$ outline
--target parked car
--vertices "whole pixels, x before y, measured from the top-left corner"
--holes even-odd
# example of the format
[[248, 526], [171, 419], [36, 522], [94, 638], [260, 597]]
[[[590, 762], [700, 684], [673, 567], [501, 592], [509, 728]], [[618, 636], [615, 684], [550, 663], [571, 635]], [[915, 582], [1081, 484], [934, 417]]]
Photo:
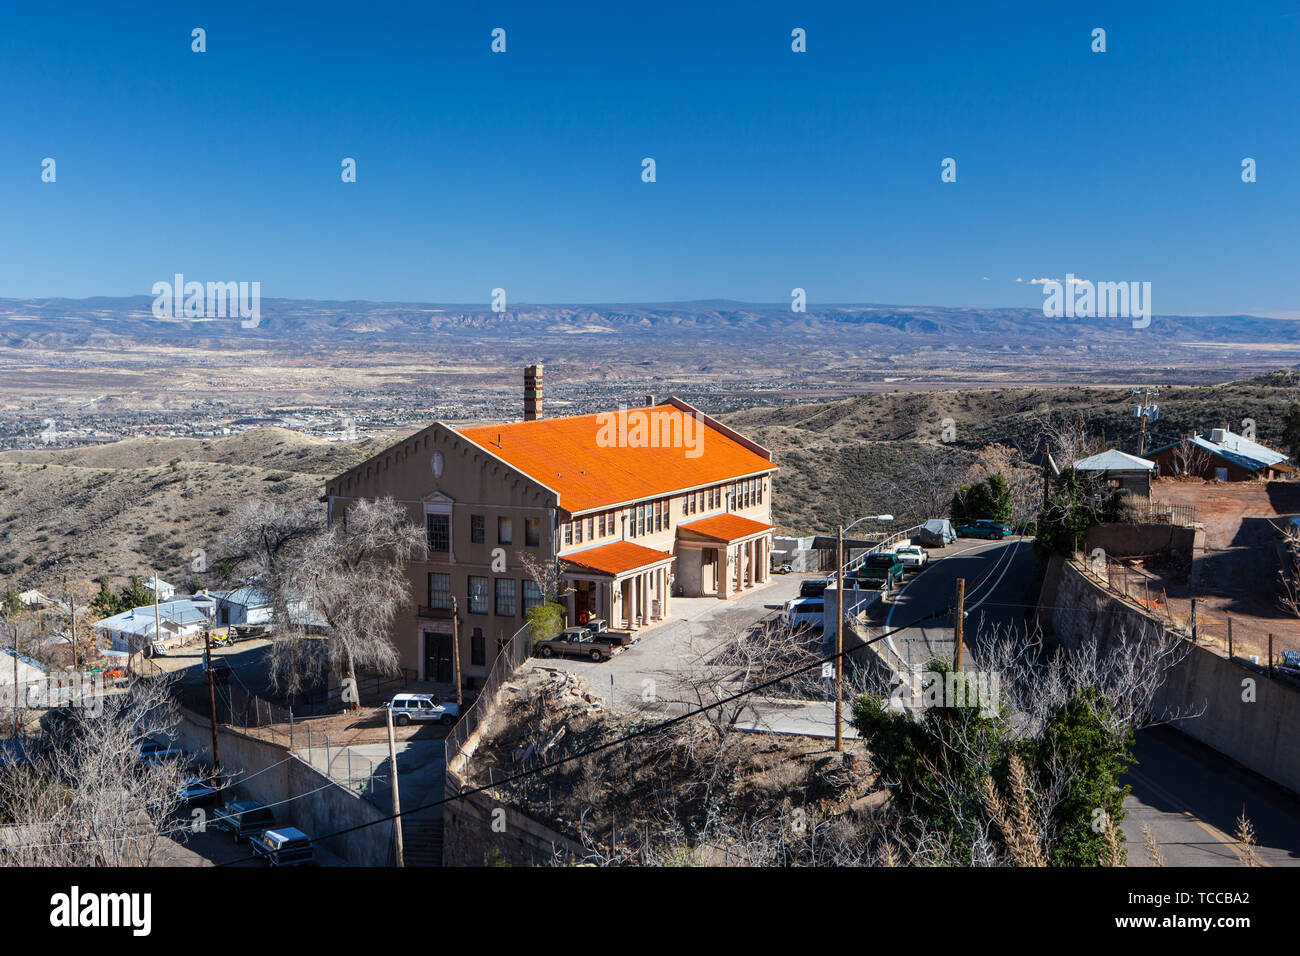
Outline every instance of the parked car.
[[215, 802], [222, 790], [221, 782], [197, 777], [189, 777], [176, 789], [180, 797], [182, 806], [187, 807], [196, 806]]
[[252, 841], [251, 845], [255, 853], [264, 858], [270, 866], [292, 866], [310, 863], [314, 861], [314, 849], [310, 838], [302, 831], [292, 827], [279, 827], [272, 829], [267, 829]]
[[904, 572], [904, 564], [894, 552], [876, 552], [866, 556], [860, 566], [854, 571], [853, 576], [858, 582], [868, 586], [877, 583], [883, 587], [891, 587], [902, 579]]
[[915, 533], [913, 537], [923, 545], [934, 547], [944, 547], [957, 539], [957, 535], [950, 519], [929, 519]]
[[781, 575], [792, 573], [792, 566], [788, 563], [783, 563], [773, 567], [773, 572], [777, 574], [783, 574]]
[[923, 548], [917, 545], [908, 545], [895, 548], [894, 552], [906, 568], [922, 569], [928, 562], [928, 552]]
[[543, 657], [562, 656], [585, 657], [597, 662], [607, 660], [612, 656], [614, 644], [602, 635], [594, 635], [584, 627], [572, 627], [564, 630], [557, 636], [548, 640], [538, 641], [535, 646], [535, 652]]
[[788, 601], [785, 606], [785, 616], [786, 623], [792, 630], [809, 629], [824, 629], [824, 614], [825, 602], [824, 597], [808, 598], [801, 597]]
[[405, 726], [414, 721], [428, 722], [433, 721], [449, 725], [453, 723], [458, 716], [458, 706], [455, 702], [445, 701], [436, 696], [427, 694], [397, 694], [386, 705], [392, 712], [394, 722], [399, 726]]
[[219, 808], [214, 814], [211, 825], [217, 829], [232, 833], [235, 843], [254, 838], [267, 829], [275, 825], [274, 815], [269, 807], [254, 801], [241, 800], [228, 803]]
[[958, 535], [962, 537], [972, 537], [999, 540], [1011, 534], [1011, 529], [1009, 525], [1003, 522], [994, 521], [990, 519], [981, 519], [974, 521], [961, 523], [957, 525], [955, 529]]
[[184, 759], [186, 755], [183, 750], [175, 742], [168, 740], [147, 740], [137, 744], [137, 763], [143, 766], [155, 766], [165, 761]]
[[822, 578], [813, 578], [802, 581], [800, 588], [800, 597], [807, 598], [817, 598], [823, 596], [829, 585], [828, 579]]

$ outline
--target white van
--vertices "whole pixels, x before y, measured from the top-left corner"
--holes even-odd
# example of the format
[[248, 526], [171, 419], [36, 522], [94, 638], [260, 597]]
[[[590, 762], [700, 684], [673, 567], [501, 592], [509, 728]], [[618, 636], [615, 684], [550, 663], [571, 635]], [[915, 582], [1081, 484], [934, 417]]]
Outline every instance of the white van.
[[785, 605], [786, 623], [792, 630], [805, 629], [823, 629], [824, 625], [825, 603], [825, 598], [798, 598], [790, 601]]

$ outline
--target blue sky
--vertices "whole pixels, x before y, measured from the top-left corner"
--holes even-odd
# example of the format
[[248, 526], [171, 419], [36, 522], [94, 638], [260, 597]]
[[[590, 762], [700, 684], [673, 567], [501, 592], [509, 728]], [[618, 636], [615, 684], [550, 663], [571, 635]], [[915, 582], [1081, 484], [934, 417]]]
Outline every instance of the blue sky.
[[[334, 4], [330, 2], [223, 3], [4, 5], [0, 30], [0, 297], [146, 294], [162, 278], [261, 281], [263, 296], [484, 303], [499, 285], [513, 302], [636, 302], [715, 298], [787, 303], [796, 285], [815, 303], [865, 302], [986, 307], [1042, 305], [1034, 276], [1151, 281], [1155, 312], [1300, 314], [1300, 2], [893, 4], [711, 4]], [[942, 158], [957, 159], [957, 183], [940, 182]], [[191, 28], [207, 30], [207, 53], [191, 53]], [[340, 182], [342, 158], [356, 158], [357, 183]], [[490, 52], [492, 28], [506, 29], [506, 54]], [[1242, 158], [1257, 160], [1258, 182], [1241, 182]], [[641, 182], [642, 157], [656, 159], [657, 183]], [[41, 183], [42, 158], [57, 160], [57, 182]], [[1093, 27], [1106, 29], [1107, 53], [1090, 51]], [[807, 53], [790, 51], [794, 27], [807, 30]]]

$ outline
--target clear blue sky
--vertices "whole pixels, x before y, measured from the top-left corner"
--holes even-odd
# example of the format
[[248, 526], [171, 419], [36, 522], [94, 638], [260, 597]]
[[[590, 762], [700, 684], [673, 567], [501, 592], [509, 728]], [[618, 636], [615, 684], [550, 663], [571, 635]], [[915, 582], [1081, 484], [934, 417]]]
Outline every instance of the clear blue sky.
[[[263, 296], [487, 303], [492, 287], [506, 287], [510, 302], [662, 301], [717, 297], [788, 303], [791, 287], [806, 287], [810, 303], [865, 302], [967, 306], [1040, 306], [1036, 276], [1151, 281], [1156, 312], [1300, 312], [1300, 1], [1139, 3], [845, 4], [559, 4], [352, 3], [4, 3], [0, 20], [0, 297], [146, 294], [158, 279], [260, 280]], [[342, 158], [357, 159], [358, 183], [340, 182]], [[1259, 182], [1241, 183], [1240, 161], [1256, 158]], [[207, 29], [207, 53], [191, 53], [191, 28]], [[958, 182], [940, 183], [942, 158], [956, 158]], [[489, 51], [492, 28], [507, 29], [507, 53]], [[1107, 53], [1090, 52], [1092, 28], [1107, 29]], [[792, 28], [806, 29], [808, 53], [790, 51]], [[57, 183], [40, 182], [41, 160], [57, 160]], [[656, 159], [658, 182], [641, 182], [641, 159]]]

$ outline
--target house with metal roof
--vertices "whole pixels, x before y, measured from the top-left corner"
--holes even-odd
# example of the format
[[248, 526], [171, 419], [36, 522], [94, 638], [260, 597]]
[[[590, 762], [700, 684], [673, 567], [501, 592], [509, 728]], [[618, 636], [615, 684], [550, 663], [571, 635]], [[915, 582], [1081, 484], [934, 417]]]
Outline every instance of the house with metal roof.
[[112, 648], [117, 651], [134, 652], [156, 645], [164, 648], [178, 646], [201, 634], [211, 621], [202, 607], [197, 606], [186, 597], [171, 600], [140, 606], [100, 620], [92, 626], [111, 641]]
[[1087, 474], [1101, 482], [1136, 495], [1148, 496], [1150, 492], [1150, 479], [1155, 467], [1154, 462], [1114, 449], [1108, 450], [1076, 461], [1073, 465], [1074, 471]]
[[1147, 457], [1158, 466], [1160, 475], [1176, 475], [1185, 474], [1220, 481], [1239, 481], [1257, 478], [1268, 480], [1280, 478], [1291, 472], [1288, 456], [1225, 428], [1215, 428], [1206, 433], [1191, 436], [1181, 441], [1168, 444], [1150, 452]]
[[452, 682], [452, 601], [460, 621], [462, 673], [484, 676], [497, 647], [524, 624], [528, 610], [544, 600], [523, 559], [557, 567], [569, 624], [605, 618], [612, 627], [636, 630], [667, 619], [673, 595], [727, 598], [769, 581], [772, 542], [771, 481], [777, 467], [766, 449], [677, 398], [594, 414], [551, 418], [542, 417], [542, 368], [526, 369], [523, 421], [459, 428], [438, 422], [339, 475], [326, 485], [330, 521], [342, 520], [352, 501], [388, 496], [407, 505], [412, 519], [426, 529], [425, 553], [409, 564], [414, 610], [410, 619], [397, 621], [393, 636], [404, 665], [429, 681]]

